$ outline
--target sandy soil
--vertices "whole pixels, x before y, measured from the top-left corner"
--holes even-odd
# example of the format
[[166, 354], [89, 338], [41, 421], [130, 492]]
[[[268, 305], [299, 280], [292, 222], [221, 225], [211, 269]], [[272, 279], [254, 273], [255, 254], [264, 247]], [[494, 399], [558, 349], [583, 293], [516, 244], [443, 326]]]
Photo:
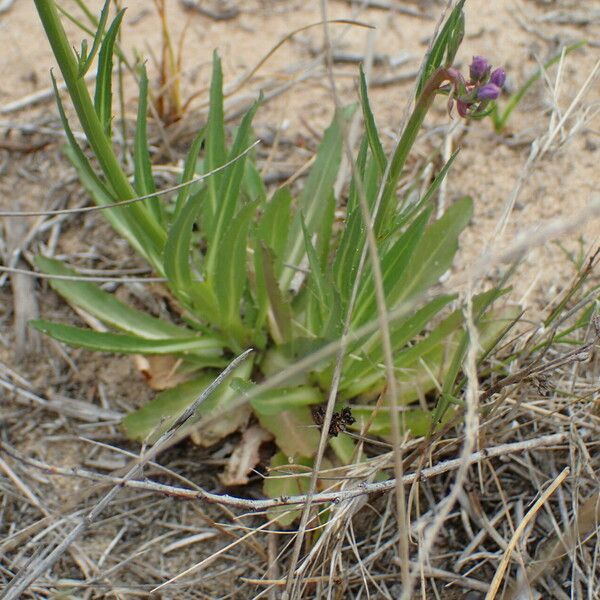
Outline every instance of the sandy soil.
[[[565, 115], [600, 59], [600, 1], [467, 0], [466, 13], [467, 32], [458, 60], [465, 68], [473, 54], [482, 54], [508, 71], [508, 90], [513, 90], [562, 46], [585, 38], [592, 44], [565, 58], [558, 87], [555, 68], [527, 94], [502, 135], [493, 134], [491, 123], [449, 124], [443, 100], [437, 104], [409, 167], [418, 168], [431, 153], [449, 154], [458, 144], [462, 149], [442, 196], [446, 204], [467, 193], [475, 199], [475, 216], [465, 235], [453, 276], [457, 281], [491, 242], [496, 251], [509, 250], [516, 237], [558, 217], [570, 217], [586, 207], [598, 191], [598, 162], [600, 158], [600, 90], [597, 79], [580, 98], [549, 150], [528, 170], [503, 236], [496, 235], [496, 227], [524, 172], [533, 139], [540, 138]], [[12, 112], [5, 107], [49, 85], [48, 69], [55, 65], [32, 3], [19, 1], [0, 17], [0, 209], [54, 208], [86, 202], [62, 153], [54, 102], [43, 101]], [[154, 134], [156, 140], [170, 139], [171, 152], [157, 141], [157, 159], [164, 165], [177, 162], [193, 128], [202, 124], [213, 48], [222, 55], [226, 85], [245, 75], [285, 34], [321, 19], [319, 3], [294, 0], [238, 0], [239, 15], [229, 20], [216, 20], [167, 0], [171, 35], [178, 42], [184, 30], [182, 97], [198, 96], [181, 122]], [[257, 132], [267, 139], [280, 126], [280, 149], [270, 158], [270, 171], [291, 174], [310, 157], [334, 108], [322, 65], [323, 31], [318, 27], [301, 32], [271, 56], [251, 80], [229, 98], [232, 114], [263, 90], [269, 92], [307, 72], [313, 73], [268, 101], [256, 117]], [[41, 399], [70, 396], [109, 410], [123, 412], [144, 402], [152, 393], [128, 360], [79, 351], [31, 338], [18, 353], [15, 343], [13, 292], [9, 279], [0, 291], [0, 360], [3, 379], [17, 381], [6, 369], [13, 369]], [[350, 18], [375, 26], [374, 32], [345, 25], [331, 26], [336, 53], [364, 55], [371, 43], [376, 60], [371, 74], [373, 111], [391, 149], [414, 85], [414, 75], [429, 40], [442, 4], [431, 0], [401, 3], [423, 17], [331, 0], [328, 18]], [[141, 495], [119, 506], [89, 538], [57, 565], [54, 575], [65, 580], [96, 572], [98, 561], [116, 535], [130, 552], [138, 552], [124, 578], [130, 590], [145, 591], [144, 580], [158, 582], [223, 547], [227, 539], [211, 540], [162, 556], [155, 548], [161, 541], [144, 535], [161, 510], [165, 529], [154, 533], [173, 541], [179, 533], [209, 531], [200, 509], [162, 499], [140, 503]], [[87, 464], [114, 469], [114, 455], [79, 439], [87, 435], [124, 444], [116, 430], [94, 431], [92, 423], [85, 424], [0, 388], [0, 410], [12, 443], [21, 451], [59, 465]], [[600, 236], [600, 220], [593, 218], [561, 239], [561, 247], [552, 240], [529, 251], [513, 280], [512, 300], [526, 308], [526, 318], [535, 320], [571, 279], [575, 268], [564, 255], [590, 249]], [[65, 219], [32, 238], [24, 249], [27, 255], [50, 249], [76, 266], [91, 268], [138, 268], [143, 266], [97, 215]], [[236, 591], [236, 578], [243, 574], [262, 575], [251, 569], [257, 550], [246, 546], [239, 555], [217, 564], [195, 593], [187, 588], [166, 597], [254, 597], [249, 587]], [[160, 47], [159, 25], [151, 2], [130, 0], [125, 21], [125, 51], [147, 55], [151, 81], [156, 81], [155, 55]], [[165, 458], [165, 464], [185, 463], [185, 475], [201, 485], [218, 489], [215, 473], [231, 446], [205, 451], [186, 445]], [[43, 494], [43, 510], [55, 511], [84, 485], [74, 480], [56, 480], [40, 474], [30, 485], [34, 495]], [[40, 518], [40, 508], [5, 495], [0, 516], [0, 530], [4, 536]], [[29, 288], [34, 301], [24, 314], [74, 320], [73, 312], [41, 282]], [[335, 63], [337, 88], [345, 102], [356, 101], [357, 64]], [[31, 541], [21, 556], [7, 552], [3, 578], [22, 567], [36, 545]], [[165, 307], [140, 287], [123, 293], [157, 313]], [[115, 582], [98, 575], [90, 597], [103, 597]], [[5, 221], [1, 249], [6, 258], [14, 222]], [[136, 93], [128, 82], [127, 111], [133, 116]], [[21, 238], [42, 221], [29, 218], [22, 227]], [[66, 25], [75, 46], [81, 37], [72, 23]], [[496, 279], [501, 269], [493, 265], [486, 277]], [[222, 511], [210, 509], [210, 518], [223, 519]], [[382, 86], [383, 79], [397, 77], [399, 82]], [[4, 493], [6, 470], [0, 476]], [[271, 150], [259, 151], [263, 161]]]

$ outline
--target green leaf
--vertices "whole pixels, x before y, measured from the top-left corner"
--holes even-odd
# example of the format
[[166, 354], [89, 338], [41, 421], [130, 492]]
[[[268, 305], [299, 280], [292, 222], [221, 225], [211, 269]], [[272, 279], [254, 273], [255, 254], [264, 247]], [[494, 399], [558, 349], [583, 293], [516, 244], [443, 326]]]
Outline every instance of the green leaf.
[[[147, 136], [148, 86], [148, 80], [145, 66], [141, 64], [138, 70], [139, 74], [139, 93], [137, 119], [134, 143], [134, 188], [139, 195], [143, 196], [154, 193], [156, 190], [152, 172], [152, 165], [149, 152], [149, 144]], [[158, 224], [162, 223], [162, 218], [159, 198], [155, 197], [144, 200], [143, 203], [148, 209]]]
[[396, 221], [395, 229], [400, 229], [408, 222], [421, 210], [428, 205], [441, 185], [454, 161], [460, 152], [460, 148], [457, 148], [439, 172], [434, 178], [424, 195], [419, 201], [400, 212]]
[[292, 387], [276, 388], [262, 393], [251, 400], [251, 404], [256, 413], [262, 415], [275, 415], [283, 411], [289, 410], [297, 407], [321, 404], [323, 401], [323, 396], [321, 392], [315, 388], [310, 386], [294, 386]]
[[307, 329], [317, 336], [321, 334], [326, 316], [331, 305], [331, 297], [329, 293], [329, 286], [321, 270], [321, 266], [315, 250], [311, 242], [310, 237], [303, 219], [301, 221], [305, 244], [305, 250], [308, 257], [310, 272], [308, 278], [307, 287], [308, 301], [306, 310], [307, 316]]
[[[95, 109], [107, 137], [111, 138], [112, 106], [112, 81], [113, 53], [118, 31], [124, 15], [125, 9], [118, 12], [105, 37], [100, 50], [98, 63], [94, 102]], [[108, 0], [104, 8], [106, 9], [108, 5]], [[94, 41], [95, 47], [98, 37]], [[101, 22], [104, 17], [104, 13], [101, 17]], [[94, 47], [91, 52], [95, 54]]]
[[202, 197], [200, 193], [195, 193], [187, 198], [179, 213], [170, 229], [164, 251], [164, 267], [166, 276], [174, 293], [185, 301], [189, 301], [192, 284], [192, 274], [190, 264], [191, 253], [190, 249], [193, 227], [201, 208], [201, 201]]
[[[114, 203], [115, 199], [111, 192], [96, 174], [87, 158], [81, 149], [74, 136], [64, 109], [54, 76], [51, 72], [51, 77], [60, 118], [69, 144], [66, 148], [66, 153], [74, 166], [82, 183], [92, 196], [97, 205], [109, 205]], [[130, 221], [130, 213], [120, 207], [116, 207], [105, 212], [105, 216], [118, 233], [124, 237], [141, 256], [145, 257], [151, 262], [143, 245], [138, 238], [144, 239], [143, 232], [134, 230]]]
[[[413, 255], [423, 237], [426, 225], [432, 209], [425, 209], [403, 234], [386, 251], [381, 253], [381, 269], [386, 302], [389, 307], [394, 307], [406, 288], [404, 273], [416, 259]], [[354, 328], [377, 317], [377, 306], [374, 285], [371, 272], [363, 273], [363, 279], [352, 320]]]
[[[128, 333], [149, 339], [186, 338], [191, 336], [194, 332], [179, 327], [169, 322], [161, 320], [145, 313], [132, 308], [121, 302], [113, 295], [102, 290], [97, 286], [89, 282], [57, 279], [50, 279], [50, 285], [69, 302], [87, 312], [109, 326], [114, 327]], [[76, 272], [64, 266], [60, 261], [38, 255], [35, 259], [35, 264], [41, 271], [50, 275], [58, 275], [77, 276]]]
[[469, 221], [472, 215], [473, 205], [472, 200], [468, 197], [464, 197], [451, 206], [441, 218], [430, 225], [421, 239], [410, 261], [396, 285], [399, 290], [395, 302], [409, 301], [423, 292], [438, 281], [439, 277], [450, 268], [458, 247], [458, 237]]
[[82, 49], [80, 55], [78, 74], [79, 78], [84, 77], [92, 63], [100, 46], [108, 18], [110, 7], [110, 0], [106, 0], [101, 11], [100, 17], [94, 37], [92, 48], [89, 54], [87, 52], [87, 40], [82, 41]]
[[368, 90], [366, 78], [361, 64], [360, 69], [360, 96], [364, 122], [368, 142], [372, 153], [376, 160], [379, 170], [380, 175], [383, 175], [387, 164], [387, 159], [377, 131], [377, 127], [375, 121], [368, 98]]
[[[191, 181], [195, 176], [199, 153], [205, 138], [205, 128], [202, 128], [195, 137], [191, 145], [185, 160], [184, 168], [180, 184]], [[191, 184], [180, 189], [177, 196], [174, 214], [175, 221], [192, 192], [193, 185]]]
[[464, 17], [463, 14], [463, 7], [466, 0], [459, 0], [446, 21], [444, 25], [439, 32], [426, 57], [423, 65], [416, 89], [416, 97], [419, 97], [427, 81], [431, 75], [437, 68], [441, 66], [445, 56], [451, 59], [451, 53], [456, 53], [457, 47], [453, 47], [456, 43], [457, 39], [457, 35], [460, 31]]
[[[210, 91], [209, 110], [207, 125], [205, 163], [205, 172], [210, 172], [225, 164], [226, 160], [223, 96], [223, 78], [220, 58], [215, 50], [213, 54], [213, 67]], [[219, 208], [219, 199], [218, 194], [223, 174], [218, 173], [207, 179], [208, 199], [203, 210], [204, 225], [209, 242], [211, 241], [214, 233], [215, 223]]]
[[291, 222], [291, 211], [292, 197], [288, 188], [284, 187], [277, 190], [274, 194], [272, 198], [265, 206], [257, 228], [257, 235], [259, 240], [265, 243], [267, 247], [271, 250], [275, 257], [274, 272], [277, 276], [281, 273], [283, 255], [289, 237], [289, 233]]
[[[367, 341], [360, 341], [352, 347], [352, 353], [345, 361], [342, 380], [340, 388], [344, 398], [351, 397], [369, 388], [371, 384], [363, 387], [368, 376], [374, 373], [379, 377], [384, 377], [384, 371], [383, 364], [384, 358], [379, 336], [375, 335]], [[423, 331], [431, 320], [450, 302], [454, 299], [456, 295], [441, 295], [430, 302], [409, 317], [390, 324], [390, 333], [392, 348], [398, 360], [401, 359], [401, 350], [412, 340]], [[454, 328], [458, 326], [459, 320], [455, 316], [451, 326], [444, 329], [444, 335], [437, 335], [433, 332], [428, 335], [429, 343], [435, 343], [446, 335]], [[423, 345], [421, 350], [425, 351]]]
[[[274, 259], [271, 252], [264, 243], [261, 243], [255, 248], [257, 264], [257, 285], [262, 285], [266, 292], [268, 298], [269, 312], [268, 314], [271, 336], [276, 344], [282, 344], [290, 341], [292, 334], [292, 314], [290, 305], [286, 302], [278, 285], [274, 270]], [[259, 275], [262, 277], [262, 282], [258, 279]]]
[[[411, 432], [412, 436], [419, 437], [427, 435], [431, 429], [433, 415], [431, 411], [418, 408], [410, 408], [402, 411], [400, 419], [401, 425], [406, 427], [403, 431], [407, 430]], [[391, 409], [387, 405], [379, 409], [375, 416], [369, 429], [369, 435], [388, 437], [392, 436], [391, 427]], [[357, 421], [356, 425], [351, 428], [360, 430], [361, 423], [369, 420], [374, 409], [353, 407], [353, 415]], [[449, 420], [452, 414], [447, 414], [445, 420]]]
[[[139, 409], [129, 414], [122, 422], [122, 426], [127, 436], [132, 439], [152, 443], [163, 433], [168, 430], [179, 417], [204, 391], [214, 381], [214, 376], [210, 374], [205, 374], [197, 378], [160, 393], [152, 400]], [[216, 413], [227, 419], [232, 410], [228, 410], [228, 405], [237, 398], [238, 394], [231, 386], [232, 380], [236, 378], [245, 379], [249, 377], [253, 364], [253, 360], [247, 360], [234, 371], [199, 407], [195, 415], [190, 420], [190, 424], [201, 418]]]
[[254, 216], [257, 206], [254, 202], [245, 206], [233, 220], [222, 238], [216, 260], [214, 277], [210, 282], [213, 286], [223, 320], [224, 329], [241, 327], [240, 310], [240, 302], [247, 283], [247, 251], [248, 233], [251, 221]]
[[[307, 229], [311, 235], [317, 231], [322, 221], [326, 208], [328, 199], [332, 191], [340, 164], [344, 129], [355, 107], [348, 107], [335, 113], [332, 123], [326, 131], [318, 151], [317, 155], [297, 204], [297, 211], [291, 227], [284, 262], [296, 267], [301, 264], [305, 252], [304, 237], [302, 231], [301, 214], [305, 220]], [[279, 279], [279, 285], [282, 290], [287, 290], [294, 274], [293, 268], [285, 267]]]
[[249, 152], [250, 160], [246, 160], [245, 165], [245, 171], [242, 183], [242, 188], [243, 192], [250, 202], [258, 201], [262, 206], [266, 201], [267, 195], [262, 176], [254, 163], [254, 159], [253, 152]]
[[206, 366], [213, 366], [222, 364], [222, 360], [214, 360], [220, 357], [222, 350], [222, 344], [220, 340], [203, 336], [184, 338], [160, 339], [148, 339], [126, 334], [119, 334], [107, 332], [102, 332], [41, 320], [31, 320], [30, 325], [41, 332], [62, 342], [78, 347], [105, 352], [145, 354], [154, 354], [193, 353], [197, 356], [209, 359]]
[[[215, 267], [223, 248], [222, 239], [240, 207], [240, 189], [245, 167], [246, 155], [239, 158], [221, 174], [221, 183], [218, 193], [218, 199], [219, 203], [214, 214], [214, 224], [207, 255], [206, 264], [207, 278], [212, 280], [215, 276]], [[240, 156], [248, 147], [252, 121], [261, 100], [253, 104], [242, 120], [228, 158], [228, 162]]]

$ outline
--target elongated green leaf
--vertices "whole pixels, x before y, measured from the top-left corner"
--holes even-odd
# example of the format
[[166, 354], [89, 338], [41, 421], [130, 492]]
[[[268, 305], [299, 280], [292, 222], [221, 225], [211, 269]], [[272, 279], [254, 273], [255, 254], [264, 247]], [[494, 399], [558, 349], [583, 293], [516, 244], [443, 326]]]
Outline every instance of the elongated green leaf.
[[[413, 436], [418, 437], [425, 436], [430, 432], [433, 416], [431, 411], [418, 408], [407, 408], [402, 411], [402, 415], [400, 421], [402, 426], [406, 428]], [[386, 406], [379, 409], [375, 416], [369, 429], [369, 434], [385, 437], [391, 436], [391, 409]], [[359, 407], [361, 408], [353, 408], [353, 415], [357, 421], [357, 427], [362, 422], [366, 422], [370, 419], [373, 409]]]
[[[111, 205], [115, 200], [112, 193], [96, 174], [87, 158], [81, 149], [74, 136], [66, 115], [58, 90], [54, 76], [51, 72], [51, 77], [60, 118], [68, 141], [66, 152], [77, 171], [81, 181], [91, 194], [96, 204], [101, 205]], [[105, 216], [118, 233], [124, 237], [141, 256], [147, 256], [142, 244], [138, 241], [138, 237], [130, 225], [129, 214], [120, 207], [105, 211]]]
[[313, 387], [307, 386], [296, 386], [292, 387], [279, 388], [267, 391], [252, 399], [251, 404], [256, 413], [263, 415], [273, 415], [296, 407], [303, 406], [317, 405], [323, 402], [323, 393]]
[[419, 97], [428, 79], [435, 70], [442, 65], [443, 60], [449, 49], [449, 44], [454, 44], [456, 47], [450, 49], [455, 53], [457, 48], [455, 30], [461, 26], [461, 19], [464, 19], [463, 12], [463, 7], [466, 0], [459, 0], [439, 32], [426, 57], [424, 62], [416, 89], [416, 97]]
[[[311, 235], [316, 232], [323, 218], [327, 200], [331, 194], [340, 164], [343, 138], [343, 130], [355, 107], [348, 107], [335, 114], [331, 124], [325, 133], [321, 143], [314, 163], [302, 192], [298, 200], [297, 211], [292, 224], [284, 262], [293, 266], [299, 266], [304, 256], [305, 249], [300, 214], [305, 219], [307, 230]], [[284, 268], [279, 280], [280, 288], [285, 291], [289, 286], [294, 274], [293, 268]]]
[[130, 439], [143, 442], [150, 433], [154, 432], [153, 438], [157, 438], [162, 431], [166, 431], [176, 420], [210, 384], [214, 378], [208, 373], [195, 379], [159, 393], [156, 397], [139, 409], [126, 416], [121, 424], [126, 434]]
[[[160, 393], [151, 401], [139, 409], [131, 413], [123, 420], [122, 425], [125, 432], [131, 439], [152, 443], [175, 422], [180, 415], [195, 401], [214, 380], [214, 376], [207, 373], [195, 379]], [[190, 419], [190, 423], [210, 414], [220, 413], [224, 419], [230, 418], [231, 411], [228, 412], [227, 405], [238, 396], [231, 386], [232, 380], [236, 378], [245, 379], [249, 377], [253, 364], [253, 360], [248, 360], [234, 371], [199, 407], [195, 415]]]
[[[240, 207], [240, 189], [245, 167], [246, 155], [242, 155], [222, 175], [218, 195], [219, 202], [214, 219], [214, 225], [206, 261], [206, 270], [208, 279], [213, 279], [215, 275], [214, 269], [217, 261], [217, 257], [222, 251], [222, 238]], [[241, 155], [248, 147], [252, 121], [261, 100], [258, 100], [249, 110], [244, 117], [238, 129], [237, 134], [228, 157], [228, 162]]]
[[95, 109], [106, 134], [110, 139], [111, 135], [112, 109], [112, 78], [113, 56], [114, 45], [117, 37], [118, 31], [126, 9], [123, 9], [117, 14], [103, 40], [99, 55], [94, 102]]
[[458, 247], [458, 237], [471, 218], [473, 208], [472, 199], [465, 197], [458, 201], [446, 211], [443, 216], [428, 227], [403, 274], [396, 284], [399, 291], [395, 302], [407, 301], [419, 294], [437, 282], [439, 278], [451, 265]]
[[[146, 195], [154, 193], [156, 190], [152, 170], [152, 164], [150, 159], [149, 144], [147, 136], [148, 86], [148, 80], [145, 66], [141, 65], [138, 70], [139, 74], [139, 92], [136, 128], [134, 143], [134, 188], [139, 195]], [[162, 223], [162, 218], [159, 198], [151, 198], [143, 201], [157, 223]]]
[[[73, 346], [86, 348], [98, 351], [121, 353], [154, 354], [192, 353], [210, 359], [218, 359], [222, 351], [222, 344], [219, 340], [206, 337], [199, 337], [163, 339], [152, 339], [142, 338], [128, 334], [119, 334], [107, 332], [102, 332], [41, 320], [34, 320], [29, 323], [36, 329], [49, 336]], [[220, 360], [211, 360], [206, 364], [210, 365], [221, 364]]]
[[[196, 171], [199, 153], [205, 138], [205, 128], [202, 128], [198, 133], [194, 139], [187, 154], [184, 166], [182, 177], [180, 183], [184, 183], [188, 182], [194, 178]], [[190, 184], [180, 189], [177, 196], [174, 214], [175, 221], [192, 192], [193, 185]]]
[[289, 233], [291, 222], [291, 211], [292, 197], [289, 188], [285, 187], [277, 190], [270, 201], [265, 205], [264, 210], [257, 227], [257, 235], [259, 240], [265, 243], [267, 247], [271, 250], [275, 258], [274, 271], [277, 276], [281, 270], [284, 251], [289, 238]]
[[384, 172], [387, 164], [387, 159], [377, 131], [377, 128], [368, 97], [368, 89], [365, 75], [361, 64], [360, 71], [360, 94], [363, 116], [368, 142], [372, 153], [376, 160], [379, 170], [381, 176]]
[[[50, 285], [70, 303], [82, 309], [100, 320], [107, 325], [135, 335], [149, 339], [182, 338], [190, 337], [193, 332], [134, 309], [119, 301], [113, 294], [109, 294], [90, 282], [55, 279], [50, 279]], [[41, 271], [50, 275], [71, 276], [77, 276], [76, 272], [64, 266], [60, 261], [38, 255], [35, 259], [35, 264]]]
[[[207, 125], [205, 163], [205, 172], [210, 172], [223, 165], [226, 161], [223, 95], [223, 78], [220, 58], [215, 50], [213, 54], [213, 67], [210, 91], [210, 101]], [[203, 215], [204, 225], [209, 242], [211, 241], [214, 233], [215, 224], [219, 208], [219, 202], [218, 191], [221, 185], [222, 173], [217, 173], [209, 178], [207, 182], [208, 194], [208, 201], [204, 204]]]
[[282, 344], [290, 341], [292, 333], [292, 316], [290, 304], [286, 302], [278, 285], [274, 271], [274, 259], [269, 249], [264, 243], [259, 243], [255, 249], [259, 263], [257, 270], [257, 278], [259, 274], [263, 276], [263, 283], [268, 299], [269, 309], [268, 313], [270, 330], [271, 335], [276, 344]]
[[87, 54], [87, 43], [85, 39], [82, 45], [82, 51], [80, 55], [78, 74], [78, 77], [84, 77], [91, 65], [99, 49], [105, 29], [108, 18], [110, 7], [110, 0], [105, 0], [97, 26], [91, 51]]
[[[408, 269], [416, 249], [421, 241], [432, 209], [426, 209], [421, 214], [399, 238], [381, 257], [381, 267], [385, 297], [388, 307], [395, 307], [399, 296], [404, 293], [406, 280], [403, 276], [404, 272]], [[353, 316], [353, 326], [356, 327], [377, 317], [377, 308], [374, 284], [370, 273], [365, 273], [363, 277], [363, 284], [360, 291], [355, 312]]]
[[247, 205], [240, 211], [224, 234], [216, 260], [216, 267], [214, 277], [211, 282], [214, 288], [216, 297], [223, 317], [223, 323], [225, 328], [240, 326], [240, 303], [247, 281], [247, 247], [249, 226], [258, 206], [254, 203]]
[[[54, 3], [47, 0], [33, 0], [60, 68], [81, 125], [109, 186], [112, 195], [121, 200], [134, 198], [135, 193], [112, 146], [111, 141], [105, 133], [84, 80], [77, 77], [77, 62]], [[137, 238], [140, 247], [144, 249], [144, 255], [158, 273], [162, 275], [161, 253], [167, 234], [151, 217], [145, 207], [135, 203], [123, 209], [131, 215], [130, 228]]]
[[250, 202], [258, 201], [261, 205], [267, 202], [267, 193], [262, 176], [255, 164], [254, 152], [249, 153], [250, 160], [246, 160], [244, 176], [242, 182], [242, 189], [244, 194]]
[[[443, 295], [431, 301], [413, 315], [390, 325], [390, 334], [393, 352], [398, 356], [401, 350], [412, 340], [423, 331], [435, 316], [457, 296], [454, 295]], [[344, 366], [342, 387], [352, 380], [359, 382], [375, 369], [383, 375], [383, 368], [384, 358], [379, 336], [372, 336], [368, 341], [359, 343], [352, 347], [352, 353], [346, 360]], [[455, 320], [449, 328], [443, 331], [449, 331], [459, 322]], [[434, 343], [436, 339], [435, 335], [430, 341]]]
[[187, 301], [190, 299], [190, 289], [192, 285], [192, 276], [190, 264], [190, 247], [193, 227], [201, 208], [201, 193], [196, 193], [188, 197], [170, 229], [164, 252], [164, 269], [172, 290], [177, 296]]
[[317, 336], [321, 335], [324, 322], [331, 306], [331, 297], [328, 291], [328, 284], [323, 273], [321, 271], [321, 266], [318, 257], [310, 239], [304, 220], [303, 218], [301, 221], [305, 243], [305, 250], [308, 257], [310, 272], [308, 279], [307, 291], [308, 295], [308, 302], [306, 310], [307, 314], [307, 329]]

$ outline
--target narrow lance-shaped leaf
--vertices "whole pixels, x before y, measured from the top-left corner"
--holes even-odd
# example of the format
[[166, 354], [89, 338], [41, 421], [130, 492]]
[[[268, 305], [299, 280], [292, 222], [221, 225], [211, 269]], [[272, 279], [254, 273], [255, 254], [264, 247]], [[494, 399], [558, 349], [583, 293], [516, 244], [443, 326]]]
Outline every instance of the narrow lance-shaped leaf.
[[[207, 373], [195, 379], [160, 393], [151, 401], [125, 418], [122, 425], [127, 435], [132, 439], [151, 443], [155, 440], [174, 423], [177, 419], [205, 390], [214, 381], [214, 375]], [[239, 396], [232, 386], [232, 381], [236, 379], [246, 380], [250, 375], [253, 365], [252, 358], [241, 364], [199, 407], [195, 415], [190, 420], [190, 424], [203, 417], [214, 414], [216, 418], [228, 418], [228, 404]]]
[[[206, 138], [205, 167], [206, 172], [212, 171], [223, 165], [226, 161], [224, 118], [223, 97], [223, 78], [220, 58], [215, 50], [213, 54], [213, 66], [210, 93], [210, 99]], [[218, 193], [223, 174], [218, 173], [207, 180], [208, 199], [203, 209], [203, 222], [209, 243], [213, 236], [219, 200]]]
[[[459, 0], [446, 21], [442, 28], [439, 32], [426, 57], [424, 62], [416, 89], [416, 97], [419, 97], [427, 81], [431, 75], [437, 68], [441, 66], [445, 56], [448, 52], [448, 47], [449, 41], [456, 44], [456, 35], [454, 31], [457, 27], [461, 27], [460, 19], [464, 18], [462, 13], [465, 0]], [[456, 52], [456, 48], [452, 48], [451, 51]]]
[[[135, 194], [108, 137], [104, 132], [85, 82], [82, 78], [77, 77], [78, 65], [74, 54], [57, 11], [55, 3], [51, 0], [33, 0], [38, 12], [54, 54], [59, 65], [81, 125], [97, 160], [101, 167], [114, 197], [120, 200], [132, 199]], [[124, 209], [132, 215], [131, 226], [152, 265], [158, 273], [162, 272], [160, 256], [167, 234], [151, 217], [144, 206], [133, 204]], [[138, 233], [144, 234], [142, 239]]]
[[[41, 320], [32, 320], [29, 324], [41, 332], [69, 345], [105, 352], [143, 354], [158, 354], [191, 353], [204, 358], [217, 359], [222, 355], [222, 344], [220, 340], [204, 336], [200, 337], [161, 339], [148, 339], [126, 334], [102, 332]], [[223, 361], [217, 360], [208, 364], [219, 364]]]
[[189, 300], [192, 283], [192, 274], [190, 264], [190, 247], [193, 227], [201, 208], [202, 195], [198, 192], [188, 197], [169, 231], [169, 235], [164, 250], [164, 267], [166, 276], [174, 293], [183, 300]]
[[222, 173], [220, 186], [218, 195], [219, 201], [214, 219], [214, 225], [206, 260], [206, 267], [207, 277], [213, 278], [217, 255], [222, 251], [221, 239], [226, 229], [230, 224], [240, 206], [240, 188], [247, 156], [241, 154], [247, 149], [252, 120], [261, 101], [260, 98], [249, 110], [243, 118], [228, 157], [228, 161], [236, 161]]
[[247, 273], [246, 269], [248, 230], [257, 207], [255, 203], [245, 205], [230, 225], [223, 238], [216, 262], [215, 278], [211, 281], [222, 313], [224, 327], [239, 330], [233, 334], [240, 335], [239, 329], [241, 325], [240, 312], [240, 301], [247, 282]]
[[[161, 320], [141, 311], [136, 310], [118, 300], [115, 296], [104, 291], [91, 282], [57, 279], [50, 279], [50, 285], [69, 302], [73, 305], [84, 310], [107, 325], [135, 335], [149, 339], [159, 339], [189, 337], [194, 332], [179, 327], [169, 322]], [[51, 275], [68, 276], [74, 276], [79, 275], [74, 271], [66, 267], [59, 260], [38, 256], [35, 260], [36, 266], [43, 272]]]
[[[90, 192], [96, 204], [106, 206], [113, 204], [115, 200], [113, 193], [96, 174], [87, 158], [81, 149], [74, 136], [65, 112], [54, 76], [51, 72], [51, 77], [60, 118], [69, 144], [67, 149], [67, 153], [81, 177], [82, 182]], [[133, 218], [131, 212], [124, 208], [116, 207], [105, 211], [105, 216], [117, 231], [144, 257], [154, 265], [151, 252], [153, 247], [153, 241], [147, 237], [145, 232]]]
[[458, 201], [446, 211], [443, 216], [428, 227], [419, 244], [412, 259], [397, 284], [399, 292], [396, 302], [407, 301], [421, 293], [436, 282], [439, 278], [451, 265], [458, 247], [458, 237], [471, 218], [473, 207], [472, 201], [468, 196]]
[[368, 89], [365, 75], [361, 64], [360, 71], [360, 93], [361, 103], [367, 138], [371, 151], [377, 162], [380, 174], [384, 173], [387, 162], [386, 156], [378, 134], [374, 116], [372, 112], [368, 96]]
[[99, 54], [94, 102], [95, 110], [107, 136], [111, 138], [112, 106], [112, 79], [113, 57], [114, 47], [120, 25], [124, 16], [125, 8], [117, 14], [104, 39]]
[[[138, 194], [144, 196], [156, 192], [152, 171], [152, 166], [150, 158], [147, 134], [148, 86], [148, 80], [145, 65], [139, 66], [139, 93], [137, 119], [134, 143], [134, 186]], [[155, 197], [144, 200], [144, 204], [152, 215], [155, 221], [160, 224], [162, 223], [162, 218], [159, 198]]]
[[[194, 177], [199, 153], [205, 138], [205, 128], [202, 128], [198, 133], [194, 139], [187, 154], [181, 179], [181, 183], [185, 183], [191, 181]], [[177, 196], [174, 214], [174, 220], [176, 220], [192, 191], [193, 184], [189, 184], [180, 189]]]
[[308, 279], [308, 301], [306, 310], [307, 316], [306, 326], [311, 332], [317, 336], [321, 335], [325, 318], [330, 306], [330, 298], [327, 288], [327, 283], [321, 271], [321, 266], [315, 250], [310, 239], [304, 220], [303, 218], [301, 221], [305, 243], [305, 249], [308, 257], [310, 272]]
[[289, 238], [289, 233], [291, 222], [291, 213], [292, 197], [288, 187], [284, 187], [277, 190], [271, 199], [265, 206], [261, 217], [257, 227], [257, 235], [260, 241], [264, 242], [273, 253], [275, 258], [274, 272], [278, 276], [281, 270], [284, 251]]
[[82, 44], [82, 50], [79, 57], [79, 66], [78, 75], [80, 78], [85, 76], [91, 65], [97, 53], [100, 46], [108, 18], [111, 0], [105, 0], [95, 32], [92, 48], [88, 55], [87, 50], [87, 43], [86, 39]]
[[[298, 200], [297, 212], [292, 224], [284, 262], [293, 266], [299, 266], [302, 261], [305, 252], [301, 221], [301, 213], [305, 219], [308, 232], [312, 235], [317, 229], [321, 222], [326, 205], [326, 201], [330, 194], [337, 175], [340, 163], [344, 128], [354, 109], [352, 106], [335, 113], [332, 123], [326, 131], [320, 146], [314, 163], [302, 192]], [[279, 279], [279, 284], [282, 290], [287, 290], [294, 274], [293, 268], [287, 267], [283, 271]]]

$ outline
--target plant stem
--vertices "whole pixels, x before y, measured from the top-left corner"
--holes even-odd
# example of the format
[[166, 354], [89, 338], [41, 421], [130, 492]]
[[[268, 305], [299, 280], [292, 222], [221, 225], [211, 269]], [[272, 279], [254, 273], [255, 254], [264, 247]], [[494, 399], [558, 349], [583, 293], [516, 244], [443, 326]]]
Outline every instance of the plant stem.
[[408, 156], [415, 142], [417, 135], [438, 91], [441, 84], [446, 80], [451, 79], [447, 69], [440, 67], [430, 77], [417, 101], [412, 113], [394, 153], [391, 160], [389, 173], [385, 183], [381, 207], [375, 223], [375, 233], [379, 234], [383, 224], [388, 222], [393, 205], [392, 201], [398, 181]]

